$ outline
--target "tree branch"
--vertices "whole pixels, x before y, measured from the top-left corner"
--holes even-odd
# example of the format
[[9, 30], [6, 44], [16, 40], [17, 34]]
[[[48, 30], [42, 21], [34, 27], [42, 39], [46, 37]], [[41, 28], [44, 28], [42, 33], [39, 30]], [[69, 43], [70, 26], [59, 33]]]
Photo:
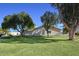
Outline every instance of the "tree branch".
[[69, 32], [70, 29], [64, 20], [63, 19], [61, 20], [64, 25]]

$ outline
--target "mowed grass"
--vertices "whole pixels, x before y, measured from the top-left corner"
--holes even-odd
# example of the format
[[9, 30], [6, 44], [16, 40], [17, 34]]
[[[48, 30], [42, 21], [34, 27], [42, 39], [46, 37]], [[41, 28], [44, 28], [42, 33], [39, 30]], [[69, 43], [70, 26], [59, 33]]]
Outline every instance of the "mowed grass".
[[53, 36], [48, 38], [46, 37], [37, 37], [33, 36], [19, 37], [21, 36], [17, 37], [9, 37], [1, 38], [0, 41], [0, 56], [76, 56], [74, 55], [79, 56], [79, 40], [78, 39], [79, 37], [77, 36], [75, 40], [71, 41], [68, 40], [68, 36], [62, 35], [58, 36]]

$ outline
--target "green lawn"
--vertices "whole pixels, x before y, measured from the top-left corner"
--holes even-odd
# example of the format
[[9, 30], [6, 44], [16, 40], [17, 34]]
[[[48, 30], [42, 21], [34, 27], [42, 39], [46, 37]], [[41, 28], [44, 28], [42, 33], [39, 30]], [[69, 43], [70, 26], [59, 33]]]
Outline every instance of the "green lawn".
[[72, 56], [77, 55], [79, 56], [79, 42], [78, 37], [73, 41], [69, 41], [67, 36], [63, 36], [65, 35], [61, 36], [54, 36], [50, 38], [42, 37], [36, 37], [32, 36], [26, 37], [11, 37], [1, 38], [0, 41], [0, 55], [5, 56], [61, 56], [59, 55], [63, 56], [66, 55], [64, 56], [70, 55], [68, 56], [74, 55]]

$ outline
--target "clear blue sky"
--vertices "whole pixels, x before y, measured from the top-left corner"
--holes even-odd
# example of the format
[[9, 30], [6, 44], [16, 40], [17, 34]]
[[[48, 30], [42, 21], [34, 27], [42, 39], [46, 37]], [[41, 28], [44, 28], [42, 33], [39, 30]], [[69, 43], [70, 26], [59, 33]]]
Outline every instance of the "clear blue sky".
[[[41, 21], [39, 20], [41, 20], [40, 17], [41, 16], [43, 15], [45, 11], [57, 12], [58, 11], [54, 8], [50, 6], [52, 5], [45, 3], [41, 4], [43, 3], [15, 3], [17, 4], [13, 3], [9, 3], [5, 4], [7, 3], [3, 3], [1, 4], [0, 2], [0, 27], [3, 20], [4, 16], [11, 14], [18, 13], [22, 11], [24, 11], [30, 15], [33, 20], [33, 21], [37, 27], [42, 25]], [[61, 25], [58, 25], [59, 28], [62, 28]]]

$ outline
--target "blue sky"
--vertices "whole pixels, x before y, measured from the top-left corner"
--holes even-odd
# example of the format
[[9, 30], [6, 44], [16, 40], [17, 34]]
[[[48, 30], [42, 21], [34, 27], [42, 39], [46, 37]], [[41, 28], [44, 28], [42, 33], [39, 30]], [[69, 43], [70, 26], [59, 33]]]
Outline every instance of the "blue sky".
[[[50, 6], [52, 5], [45, 3], [15, 3], [17, 4], [13, 3], [9, 3], [5, 4], [7, 3], [3, 3], [1, 4], [0, 2], [0, 27], [3, 20], [3, 18], [7, 15], [8, 15], [21, 12], [24, 11], [30, 15], [33, 20], [34, 24], [35, 22], [36, 27], [41, 26], [42, 25], [40, 17], [45, 13], [45, 11], [57, 12], [58, 11], [54, 8]], [[56, 27], [62, 28], [61, 25], [59, 25]]]

